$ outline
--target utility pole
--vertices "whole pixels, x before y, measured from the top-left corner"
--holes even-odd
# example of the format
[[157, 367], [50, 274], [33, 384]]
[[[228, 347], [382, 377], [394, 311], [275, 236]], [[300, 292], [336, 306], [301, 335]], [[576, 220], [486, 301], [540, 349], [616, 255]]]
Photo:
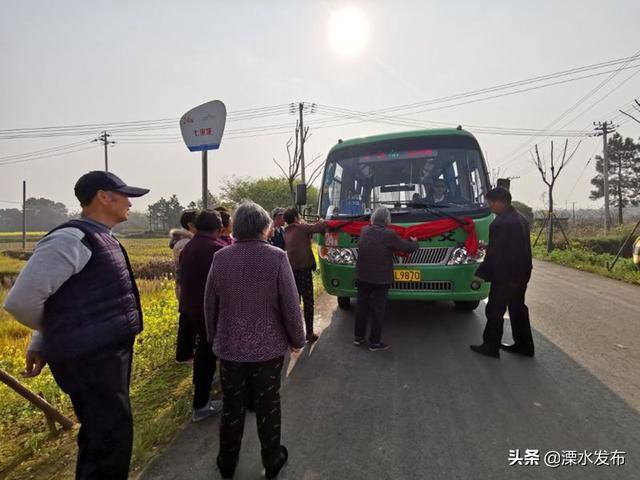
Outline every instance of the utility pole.
[[594, 123], [596, 134], [596, 136], [602, 136], [603, 140], [603, 183], [604, 205], [604, 225], [605, 233], [609, 233], [611, 222], [610, 213], [609, 190], [609, 167], [607, 149], [607, 135], [614, 132], [616, 128], [611, 121]]
[[304, 102], [299, 103], [299, 112], [300, 134], [300, 148], [301, 170], [301, 179], [303, 184], [307, 183], [306, 182], [305, 166], [304, 147], [304, 129], [303, 118]]
[[572, 204], [572, 220], [574, 227], [576, 222], [575, 215], [575, 206], [577, 202], [568, 202]]
[[108, 131], [103, 131], [101, 135], [92, 141], [93, 142], [101, 142], [105, 145], [104, 146], [105, 171], [107, 172], [109, 171], [108, 166], [108, 153], [107, 148], [109, 144], [115, 144], [116, 142], [108, 139], [112, 135], [106, 132]]
[[[316, 109], [316, 103], [299, 102], [297, 106], [297, 112], [299, 116], [299, 134], [300, 156], [301, 183], [306, 185], [306, 172], [305, 167], [304, 146], [307, 136], [307, 132], [304, 127], [304, 113], [315, 113]], [[290, 104], [290, 113], [296, 113], [295, 104]]]
[[26, 251], [26, 181], [23, 181], [23, 190], [22, 213], [22, 247], [23, 251]]

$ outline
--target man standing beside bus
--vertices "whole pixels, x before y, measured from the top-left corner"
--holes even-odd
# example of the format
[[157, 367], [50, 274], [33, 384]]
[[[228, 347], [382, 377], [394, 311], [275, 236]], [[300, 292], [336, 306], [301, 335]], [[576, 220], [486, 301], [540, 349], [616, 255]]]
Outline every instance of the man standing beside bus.
[[[483, 343], [479, 345], [470, 345], [471, 350], [484, 355], [499, 358], [501, 349], [531, 357], [534, 357], [534, 345], [531, 331], [528, 308], [525, 303], [525, 294], [532, 270], [532, 258], [530, 242], [530, 231], [528, 222], [511, 204], [511, 193], [500, 186], [487, 193], [486, 197], [492, 212], [497, 216], [490, 226], [489, 235], [489, 243], [485, 259], [476, 272], [478, 278], [492, 283], [486, 310], [487, 323], [483, 335]], [[501, 344], [503, 332], [504, 315], [508, 307], [514, 343], [510, 345]]]
[[71, 399], [75, 413], [81, 425], [78, 436], [78, 453], [76, 465], [76, 480], [104, 479], [122, 480], [127, 479], [133, 443], [133, 426], [129, 390], [134, 338], [142, 329], [142, 313], [139, 295], [127, 253], [111, 231], [114, 226], [127, 220], [131, 204], [128, 197], [140, 197], [150, 190], [128, 186], [113, 173], [94, 171], [81, 176], [74, 189], [82, 209], [81, 217], [57, 227], [39, 242], [5, 301], [4, 307], [21, 323], [36, 330], [26, 354], [26, 377], [37, 377], [47, 362], [57, 384]]
[[296, 208], [290, 208], [285, 211], [283, 216], [287, 226], [285, 230], [285, 247], [294, 276], [298, 291], [303, 301], [305, 326], [306, 330], [306, 339], [308, 343], [313, 343], [318, 340], [318, 336], [314, 333], [314, 311], [313, 272], [317, 267], [311, 244], [312, 235], [318, 233], [325, 233], [327, 224], [322, 220], [312, 224], [303, 223]]
[[382, 327], [386, 310], [388, 290], [394, 280], [393, 269], [393, 256], [395, 252], [411, 253], [420, 248], [416, 238], [412, 237], [408, 240], [404, 240], [394, 231], [388, 227], [391, 222], [390, 211], [385, 207], [378, 207], [371, 216], [371, 225], [363, 228], [358, 241], [358, 258], [356, 264], [357, 290], [357, 308], [355, 328], [354, 344], [358, 346], [365, 342], [368, 317], [371, 317], [371, 329], [369, 337], [369, 351], [387, 350], [390, 346], [381, 341]]

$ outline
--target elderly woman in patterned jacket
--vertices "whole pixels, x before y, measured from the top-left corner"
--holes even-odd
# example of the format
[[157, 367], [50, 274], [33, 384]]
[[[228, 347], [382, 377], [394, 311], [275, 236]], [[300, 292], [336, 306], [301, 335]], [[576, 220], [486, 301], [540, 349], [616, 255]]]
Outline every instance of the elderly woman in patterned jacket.
[[287, 449], [281, 444], [280, 431], [281, 417], [279, 389], [284, 357], [287, 352], [298, 353], [305, 343], [305, 339], [297, 290], [292, 270], [286, 252], [267, 243], [271, 220], [268, 213], [256, 203], [242, 203], [235, 213], [233, 221], [233, 232], [235, 243], [216, 252], [209, 274], [205, 294], [205, 312], [208, 337], [214, 352], [221, 362], [221, 380], [223, 395], [223, 412], [220, 425], [220, 446], [217, 463], [223, 478], [232, 478], [238, 461], [244, 426], [247, 395], [251, 396], [256, 413], [262, 460], [267, 478], [275, 478], [288, 459]]

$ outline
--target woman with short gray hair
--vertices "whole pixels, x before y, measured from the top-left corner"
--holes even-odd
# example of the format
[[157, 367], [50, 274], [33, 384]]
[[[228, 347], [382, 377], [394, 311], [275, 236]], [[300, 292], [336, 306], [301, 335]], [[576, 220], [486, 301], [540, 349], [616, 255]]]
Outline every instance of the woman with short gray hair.
[[377, 208], [372, 212], [370, 223], [373, 224], [378, 225], [386, 227], [391, 223], [391, 216], [390, 212], [387, 207], [381, 206]]
[[286, 252], [267, 243], [271, 222], [269, 215], [263, 208], [252, 202], [244, 202], [236, 210], [233, 221], [233, 233], [236, 243], [222, 249], [216, 253], [209, 273], [205, 296], [205, 310], [208, 338], [213, 345], [213, 350], [221, 362], [221, 380], [223, 395], [223, 413], [220, 423], [220, 446], [217, 463], [223, 478], [231, 478], [237, 465], [244, 425], [246, 399], [250, 397], [255, 409], [261, 448], [262, 461], [267, 478], [275, 478], [289, 456], [287, 450], [280, 442], [281, 415], [279, 394], [281, 373], [287, 349], [296, 354], [304, 346], [305, 340], [297, 289]]
[[376, 209], [371, 216], [371, 225], [363, 228], [358, 241], [358, 257], [356, 263], [357, 293], [357, 308], [355, 326], [354, 345], [359, 346], [365, 342], [367, 323], [371, 318], [371, 327], [368, 347], [370, 351], [379, 351], [388, 349], [389, 345], [381, 341], [381, 336], [387, 301], [388, 291], [393, 281], [393, 256], [395, 252], [411, 253], [418, 249], [419, 245], [416, 238], [412, 237], [408, 240], [403, 239], [393, 230], [389, 226], [391, 222], [390, 212], [386, 207], [382, 206]]

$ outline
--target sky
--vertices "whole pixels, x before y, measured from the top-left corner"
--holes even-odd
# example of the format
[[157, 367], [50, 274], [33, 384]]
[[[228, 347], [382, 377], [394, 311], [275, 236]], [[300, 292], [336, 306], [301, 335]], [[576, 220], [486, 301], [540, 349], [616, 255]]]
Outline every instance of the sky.
[[[194, 106], [216, 98], [224, 102], [230, 115], [220, 149], [209, 154], [209, 186], [216, 194], [222, 179], [234, 176], [260, 177], [281, 174], [273, 160], [286, 161], [285, 141], [293, 134], [296, 117], [284, 106], [292, 102], [317, 103], [316, 111], [304, 116], [311, 133], [306, 145], [306, 157], [325, 156], [337, 140], [410, 129], [389, 118], [368, 122], [336, 117], [336, 108], [367, 112], [428, 100], [630, 56], [640, 52], [638, 29], [640, 2], [633, 0], [602, 2], [580, 0], [527, 2], [523, 1], [292, 1], [84, 1], [4, 0], [0, 28], [0, 208], [20, 207], [23, 179], [27, 182], [28, 196], [47, 197], [78, 209], [72, 188], [79, 175], [104, 166], [103, 148], [89, 141], [103, 129], [77, 136], [2, 139], [2, 130], [175, 118], [175, 127], [155, 132], [113, 134], [116, 144], [109, 148], [110, 169], [130, 184], [150, 188], [149, 195], [133, 200], [134, 210], [145, 210], [148, 204], [175, 193], [184, 205], [201, 196], [200, 154], [190, 153], [179, 139], [178, 117]], [[618, 113], [620, 107], [629, 111], [633, 98], [640, 98], [640, 61], [618, 72], [463, 105], [438, 104], [442, 109], [414, 113], [401, 110], [389, 115], [405, 115], [431, 126], [431, 122], [463, 126], [476, 135], [491, 170], [518, 178], [511, 181], [514, 198], [542, 208], [545, 187], [528, 154], [534, 143], [547, 154], [551, 138], [488, 134], [483, 126], [524, 129], [592, 130], [594, 121], [615, 120], [622, 135], [640, 138], [640, 125]], [[576, 208], [596, 208], [602, 204], [588, 199], [595, 161], [588, 162], [603, 146], [600, 138], [585, 137], [556, 187], [556, 204], [576, 202]], [[15, 163], [10, 156], [76, 143], [79, 151]], [[233, 112], [279, 105], [276, 116], [239, 120]], [[575, 105], [572, 112], [551, 126], [553, 121]], [[557, 150], [565, 137], [553, 137]]]

